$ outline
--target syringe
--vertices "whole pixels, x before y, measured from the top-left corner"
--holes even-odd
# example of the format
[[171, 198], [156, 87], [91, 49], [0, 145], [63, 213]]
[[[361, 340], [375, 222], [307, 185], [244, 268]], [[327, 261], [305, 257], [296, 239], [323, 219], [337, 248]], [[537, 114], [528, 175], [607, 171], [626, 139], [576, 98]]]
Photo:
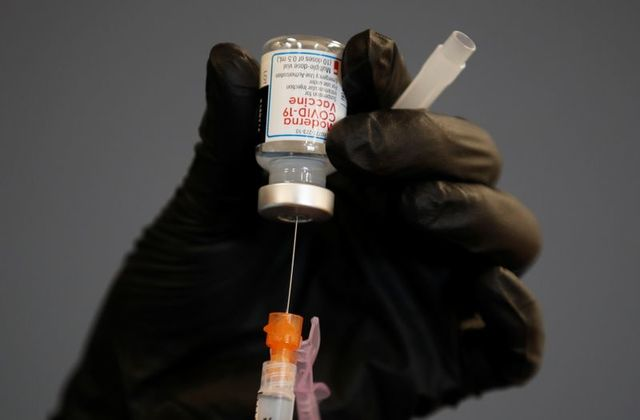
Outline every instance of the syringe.
[[296, 375], [296, 353], [301, 343], [301, 333], [303, 320], [301, 316], [289, 313], [276, 312], [269, 314], [269, 321], [264, 330], [267, 334], [266, 344], [270, 349], [270, 360], [263, 363], [260, 389], [258, 393], [255, 420], [291, 420], [293, 416], [294, 403], [295, 399], [294, 390]]
[[289, 283], [286, 312], [275, 312], [269, 314], [269, 321], [264, 330], [267, 334], [266, 343], [270, 350], [270, 360], [263, 363], [261, 381], [257, 400], [255, 420], [292, 420], [295, 398], [295, 388], [297, 368], [297, 353], [302, 341], [301, 333], [303, 320], [301, 316], [289, 313], [290, 302], [294, 270], [296, 245], [299, 220], [296, 216], [295, 222]]

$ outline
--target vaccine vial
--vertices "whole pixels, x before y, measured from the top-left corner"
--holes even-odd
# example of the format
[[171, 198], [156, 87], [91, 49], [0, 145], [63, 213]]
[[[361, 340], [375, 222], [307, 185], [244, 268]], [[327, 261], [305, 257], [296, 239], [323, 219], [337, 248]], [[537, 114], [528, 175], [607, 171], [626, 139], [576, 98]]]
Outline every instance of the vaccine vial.
[[256, 158], [259, 165], [269, 173], [269, 183], [258, 190], [258, 212], [266, 218], [288, 222], [304, 222], [328, 220], [333, 214], [334, 194], [326, 188], [326, 177], [335, 170], [327, 158], [325, 144], [327, 133], [335, 123], [346, 115], [346, 101], [341, 84], [342, 55], [344, 47], [341, 43], [324, 37], [304, 35], [285, 35], [268, 40], [264, 46], [260, 69], [260, 102], [258, 122], [258, 129], [261, 141], [256, 150]]

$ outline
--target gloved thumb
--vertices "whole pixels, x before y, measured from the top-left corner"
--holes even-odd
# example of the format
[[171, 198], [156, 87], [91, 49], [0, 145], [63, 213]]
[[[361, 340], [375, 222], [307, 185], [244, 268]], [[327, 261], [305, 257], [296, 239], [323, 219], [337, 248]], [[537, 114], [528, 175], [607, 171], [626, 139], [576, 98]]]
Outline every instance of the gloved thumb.
[[200, 126], [200, 135], [207, 150], [217, 162], [234, 163], [241, 163], [254, 162], [253, 155], [257, 139], [256, 128], [256, 119], [259, 68], [257, 62], [244, 50], [235, 44], [224, 43], [215, 45], [211, 50], [207, 64], [206, 89], [206, 97], [207, 107]]
[[257, 118], [259, 65], [248, 53], [238, 46], [230, 43], [216, 44], [211, 50], [207, 63], [206, 92], [206, 108], [199, 131], [202, 140], [196, 147], [196, 155], [182, 188], [190, 203], [194, 203], [209, 216], [213, 213], [220, 214], [220, 210], [235, 208], [237, 210], [245, 209], [255, 213], [255, 199], [260, 171], [254, 156], [257, 140]]

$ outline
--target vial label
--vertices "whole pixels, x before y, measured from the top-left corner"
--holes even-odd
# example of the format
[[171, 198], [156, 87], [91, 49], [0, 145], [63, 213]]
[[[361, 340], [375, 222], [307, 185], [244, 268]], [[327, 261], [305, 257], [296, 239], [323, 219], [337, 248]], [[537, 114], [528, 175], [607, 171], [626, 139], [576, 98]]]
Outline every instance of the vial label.
[[341, 59], [329, 52], [302, 49], [273, 51], [263, 55], [261, 63], [261, 78], [260, 82], [261, 96], [259, 119], [259, 130], [262, 141], [289, 140], [324, 141], [330, 128], [340, 119], [346, 115], [346, 99], [342, 90], [340, 75], [341, 67]]

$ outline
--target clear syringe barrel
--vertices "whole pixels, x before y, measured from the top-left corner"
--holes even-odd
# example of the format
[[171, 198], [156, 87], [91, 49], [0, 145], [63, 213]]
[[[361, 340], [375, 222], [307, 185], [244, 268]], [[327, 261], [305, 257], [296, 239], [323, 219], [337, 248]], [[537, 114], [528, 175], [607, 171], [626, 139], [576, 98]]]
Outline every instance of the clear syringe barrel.
[[293, 416], [294, 404], [295, 400], [294, 389], [296, 374], [296, 365], [288, 362], [268, 361], [263, 364], [261, 382], [257, 400], [255, 420], [291, 420]]
[[476, 50], [475, 43], [465, 34], [459, 31], [454, 31], [444, 43], [437, 46], [434, 51], [425, 62], [417, 75], [393, 106], [394, 109], [400, 108], [407, 109], [428, 109], [443, 91], [448, 86], [453, 82], [464, 68], [467, 60]]

